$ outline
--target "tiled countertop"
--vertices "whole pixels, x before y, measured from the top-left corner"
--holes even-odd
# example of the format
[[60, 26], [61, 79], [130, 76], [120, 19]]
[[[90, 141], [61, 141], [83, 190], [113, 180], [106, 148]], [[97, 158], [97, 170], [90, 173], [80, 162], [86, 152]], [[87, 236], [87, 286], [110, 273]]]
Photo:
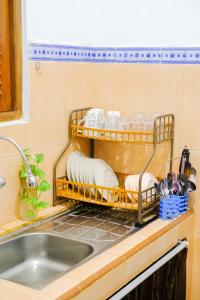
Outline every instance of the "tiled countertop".
[[57, 205], [56, 207], [52, 207], [46, 208], [42, 210], [38, 213], [38, 217], [33, 221], [25, 221], [18, 219], [17, 219], [14, 221], [7, 224], [3, 225], [0, 226], [0, 237], [4, 236], [9, 233], [11, 233], [22, 228], [27, 226], [37, 221], [43, 220], [47, 218], [68, 210], [71, 206], [70, 206], [66, 204], [64, 205]]
[[[177, 243], [178, 239], [187, 237], [190, 239], [194, 222], [194, 214], [190, 211], [173, 221], [165, 221], [158, 219], [140, 230], [129, 236], [127, 238], [66, 274], [44, 288], [40, 290], [35, 290], [1, 279], [0, 282], [0, 300], [18, 300], [29, 299], [46, 300], [63, 299], [61, 300], [74, 299], [78, 300], [93, 299], [97, 300], [105, 299], [128, 282]], [[67, 207], [60, 207], [54, 208], [54, 212], [63, 211]], [[47, 214], [53, 213], [51, 208]], [[20, 226], [23, 224], [17, 224]], [[8, 230], [8, 227], [4, 229]]]

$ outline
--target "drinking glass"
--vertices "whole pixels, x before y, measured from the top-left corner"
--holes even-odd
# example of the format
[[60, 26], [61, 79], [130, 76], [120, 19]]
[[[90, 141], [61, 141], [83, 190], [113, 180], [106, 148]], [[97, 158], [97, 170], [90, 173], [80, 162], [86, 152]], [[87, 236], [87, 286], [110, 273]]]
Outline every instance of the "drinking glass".
[[[154, 120], [150, 119], [145, 119], [144, 124], [144, 132], [153, 132], [153, 130]], [[152, 142], [153, 140], [153, 136], [151, 135], [144, 135], [145, 141]]]
[[[143, 132], [144, 130], [144, 124], [145, 116], [143, 112], [138, 112], [134, 114], [132, 119], [132, 123], [131, 123], [134, 128], [135, 126], [134, 131], [139, 132]], [[140, 141], [140, 134], [138, 134], [140, 133], [136, 134], [136, 141]]]
[[[107, 111], [105, 118], [105, 129], [110, 130], [112, 130], [117, 131], [118, 129], [120, 117], [120, 112], [118, 111]], [[116, 133], [108, 133], [110, 132], [106, 133], [107, 140], [108, 139], [115, 139], [117, 138]]]
[[[121, 131], [129, 131], [129, 120], [131, 120], [127, 117], [121, 117], [120, 119], [119, 117], [118, 124], [118, 130]], [[128, 134], [122, 133], [124, 134], [120, 133], [118, 135], [118, 139], [128, 140]]]

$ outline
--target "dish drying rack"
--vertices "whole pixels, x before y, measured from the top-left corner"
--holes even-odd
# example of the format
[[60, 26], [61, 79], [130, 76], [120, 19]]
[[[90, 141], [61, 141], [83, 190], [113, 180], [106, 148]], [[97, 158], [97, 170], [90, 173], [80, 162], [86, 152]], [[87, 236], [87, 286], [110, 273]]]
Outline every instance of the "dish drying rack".
[[[169, 171], [173, 170], [172, 169], [174, 134], [174, 115], [170, 114], [162, 115], [155, 118], [152, 131], [124, 131], [89, 128], [80, 125], [80, 124], [87, 112], [91, 107], [72, 111], [70, 115], [69, 130], [69, 139], [66, 147], [57, 160], [54, 169], [54, 197], [53, 204], [54, 206], [67, 200], [69, 201], [73, 200], [93, 204], [101, 205], [123, 210], [132, 210], [138, 223], [141, 224], [153, 218], [158, 215], [159, 207], [159, 198], [154, 187], [152, 187], [142, 191], [142, 179], [143, 175], [147, 169], [155, 154], [157, 145], [166, 142], [170, 142], [170, 160]], [[116, 173], [119, 181], [119, 187], [113, 188], [71, 181], [65, 176], [57, 178], [57, 168], [59, 163], [68, 149], [69, 146], [73, 137], [78, 137], [88, 139], [90, 143], [90, 157], [94, 157], [94, 144], [95, 140], [124, 143], [141, 144], [145, 145], [148, 144], [152, 145], [152, 151], [150, 156], [139, 176], [138, 191], [126, 190], [124, 184], [125, 178], [130, 174]], [[106, 192], [107, 200], [102, 197]]]

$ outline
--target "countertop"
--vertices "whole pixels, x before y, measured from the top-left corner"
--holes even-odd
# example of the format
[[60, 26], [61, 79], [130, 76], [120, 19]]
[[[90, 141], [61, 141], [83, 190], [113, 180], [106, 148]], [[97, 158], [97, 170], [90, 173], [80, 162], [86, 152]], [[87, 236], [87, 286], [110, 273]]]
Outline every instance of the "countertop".
[[[194, 223], [194, 215], [192, 211], [188, 212], [174, 220], [170, 221], [165, 221], [158, 219], [154, 221], [117, 244], [79, 266], [56, 280], [41, 290], [35, 290], [15, 283], [0, 279], [0, 300], [25, 300], [29, 299], [46, 300], [53, 300], [57, 299], [64, 300], [70, 299], [81, 300], [95, 300], [106, 299], [146, 268], [176, 244], [179, 239], [187, 238], [192, 243], [192, 234]], [[54, 209], [55, 212], [62, 211], [67, 208], [60, 206]], [[189, 249], [188, 256], [188, 262], [189, 264], [193, 256]], [[189, 273], [191, 268], [189, 265], [188, 271]], [[49, 210], [49, 214], [54, 211]]]

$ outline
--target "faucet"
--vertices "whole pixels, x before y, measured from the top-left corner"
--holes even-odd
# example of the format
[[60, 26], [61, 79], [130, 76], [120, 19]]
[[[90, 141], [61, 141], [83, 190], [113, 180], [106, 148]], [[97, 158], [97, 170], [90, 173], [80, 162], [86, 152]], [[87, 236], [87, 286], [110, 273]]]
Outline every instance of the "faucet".
[[[30, 187], [36, 187], [37, 185], [37, 180], [35, 176], [33, 174], [31, 170], [27, 159], [23, 151], [19, 145], [12, 139], [8, 137], [0, 135], [0, 140], [4, 140], [8, 141], [16, 147], [20, 154], [24, 162], [26, 168], [27, 174], [27, 180], [26, 178], [27, 186]], [[5, 179], [2, 177], [0, 177], [0, 188], [2, 188], [6, 183]]]

